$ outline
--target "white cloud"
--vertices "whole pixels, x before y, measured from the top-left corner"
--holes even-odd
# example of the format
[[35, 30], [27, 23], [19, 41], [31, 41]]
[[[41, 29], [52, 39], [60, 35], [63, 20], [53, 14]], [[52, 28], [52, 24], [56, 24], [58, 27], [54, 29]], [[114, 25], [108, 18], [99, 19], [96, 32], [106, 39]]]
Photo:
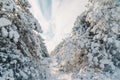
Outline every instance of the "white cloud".
[[36, 15], [38, 20], [39, 20], [40, 23], [44, 32], [42, 36], [46, 39], [45, 41], [49, 51], [53, 50], [57, 44], [59, 44], [62, 39], [65, 38], [66, 34], [70, 33], [72, 29], [72, 28], [77, 16], [81, 14], [85, 9], [85, 4], [87, 4], [87, 0], [52, 0], [52, 13], [51, 20], [49, 22], [45, 20], [45, 18], [43, 17], [39, 7], [38, 0], [34, 1], [36, 0], [32, 1], [34, 0], [30, 0], [31, 4], [32, 3], [34, 15]]

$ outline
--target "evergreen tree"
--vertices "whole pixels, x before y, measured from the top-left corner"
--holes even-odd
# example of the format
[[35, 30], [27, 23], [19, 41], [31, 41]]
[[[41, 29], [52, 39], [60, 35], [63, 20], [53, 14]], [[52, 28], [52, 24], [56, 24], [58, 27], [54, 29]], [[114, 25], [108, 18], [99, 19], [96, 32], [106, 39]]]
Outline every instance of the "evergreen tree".
[[[48, 55], [48, 54], [47, 50], [39, 33], [43, 32], [42, 31], [40, 26], [38, 22], [33, 16], [30, 12], [29, 9], [31, 6], [28, 2], [27, 0], [0, 0], [0, 80], [44, 80], [46, 77], [44, 69], [41, 68], [41, 66], [40, 62], [43, 57], [47, 57]], [[42, 71], [44, 72], [41, 72]]]
[[[118, 71], [120, 71], [120, 38], [119, 40], [120, 36], [120, 14], [119, 16], [120, 10], [120, 1], [118, 0], [89, 0], [89, 2], [88, 9], [78, 17], [73, 28], [72, 34], [73, 35], [63, 41], [61, 45], [60, 43], [58, 46], [52, 53], [56, 58], [60, 66], [63, 70], [63, 71], [70, 72], [68, 71], [73, 72], [74, 79], [78, 77], [78, 79], [76, 80], [102, 80], [102, 79], [106, 80], [110, 79], [111, 80], [118, 80], [120, 79]], [[84, 70], [83, 71], [83, 72], [80, 71]], [[110, 74], [111, 76], [108, 75]]]

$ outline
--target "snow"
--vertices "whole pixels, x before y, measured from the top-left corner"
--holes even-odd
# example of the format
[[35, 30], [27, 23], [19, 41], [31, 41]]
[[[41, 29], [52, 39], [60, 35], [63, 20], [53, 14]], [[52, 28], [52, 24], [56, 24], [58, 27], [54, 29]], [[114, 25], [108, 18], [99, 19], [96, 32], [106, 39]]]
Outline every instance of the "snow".
[[92, 53], [88, 53], [87, 58], [88, 56], [88, 61], [91, 62], [93, 58], [93, 57]]
[[111, 30], [115, 33], [120, 34], [119, 25], [115, 24], [117, 25], [114, 27], [113, 26]]
[[10, 29], [9, 34], [9, 38], [14, 40], [15, 43], [18, 42], [20, 36], [19, 33], [11, 28]]
[[3, 37], [7, 37], [8, 36], [8, 32], [3, 26], [2, 29], [2, 35]]
[[15, 43], [17, 43], [19, 39], [20, 36], [19, 36], [18, 32], [14, 32], [14, 39], [13, 39]]
[[0, 18], [0, 27], [2, 27], [7, 26], [12, 24], [11, 21], [6, 18]]
[[[113, 5], [113, 0], [105, 0], [107, 1], [101, 0], [102, 1], [97, 0], [91, 0], [94, 2], [95, 1], [95, 5], [93, 3], [93, 6], [90, 10], [88, 9], [87, 13], [83, 13], [77, 20], [73, 29], [73, 34], [68, 38], [67, 38], [61, 42], [59, 46], [53, 52], [52, 56], [49, 57], [46, 48], [40, 35], [42, 31], [38, 22], [29, 12], [28, 7], [30, 7], [27, 0], [17, 0], [21, 3], [17, 5], [17, 2], [13, 0], [1, 0], [0, 2], [3, 2], [3, 7], [2, 11], [6, 16], [2, 16], [2, 18], [0, 18], [0, 45], [0, 58], [0, 80], [18, 80], [16, 79], [25, 80], [120, 80], [120, 68], [119, 70], [120, 64], [120, 57], [119, 24], [120, 26], [118, 19], [119, 11], [120, 10], [116, 9], [116, 5]], [[16, 8], [20, 11], [17, 12], [19, 16], [12, 16], [16, 14], [13, 13], [15, 7]], [[111, 10], [107, 9], [111, 6], [114, 6], [113, 10]], [[101, 4], [96, 4], [96, 2], [98, 2]], [[9, 17], [8, 19], [6, 13], [7, 15], [8, 13]], [[102, 17], [101, 14], [105, 14]], [[6, 5], [9, 3], [11, 5]], [[23, 7], [20, 6], [22, 5]], [[113, 20], [108, 20], [111, 19]], [[111, 23], [110, 25], [108, 24]]]
[[22, 71], [20, 71], [21, 76], [25, 79], [28, 79], [28, 77], [26, 73]]
[[87, 5], [89, 6], [88, 10], [83, 13], [83, 15], [80, 15], [75, 23], [72, 34], [69, 38], [64, 39], [63, 42], [61, 42], [53, 52], [53, 53], [57, 60], [59, 64], [60, 68], [62, 68], [64, 73], [68, 72], [73, 74], [70, 76], [69, 76], [71, 80], [118, 80], [120, 79], [119, 75], [120, 67], [120, 57], [119, 59], [120, 53], [120, 37], [119, 39], [120, 32], [119, 28], [120, 24], [119, 23], [120, 19], [118, 13], [119, 15], [119, 10], [120, 4], [116, 3], [115, 4], [115, 0], [89, 0], [91, 1], [91, 5]]
[[0, 80], [14, 80], [16, 79], [12, 78], [13, 74], [13, 71], [12, 70], [8, 70], [7, 73], [6, 71], [3, 77], [0, 77]]
[[1, 0], [0, 2], [3, 3], [2, 10], [3, 11], [11, 12], [18, 11], [17, 7], [15, 2], [17, 1], [15, 0], [16, 1], [10, 0]]
[[[28, 0], [0, 0], [0, 80], [45, 80], [45, 79], [47, 72], [44, 70], [48, 69], [43, 65], [44, 67], [40, 67], [42, 66], [41, 64], [40, 66], [41, 57], [47, 57], [48, 55], [46, 47], [44, 44], [43, 40], [41, 37], [39, 32], [42, 32], [41, 27], [38, 22], [30, 12], [29, 10], [30, 4], [29, 6]], [[43, 75], [43, 76], [41, 75], [42, 73]], [[48, 72], [49, 75], [49, 70]], [[37, 31], [37, 35], [36, 33]], [[18, 42], [19, 40], [19, 44]]]

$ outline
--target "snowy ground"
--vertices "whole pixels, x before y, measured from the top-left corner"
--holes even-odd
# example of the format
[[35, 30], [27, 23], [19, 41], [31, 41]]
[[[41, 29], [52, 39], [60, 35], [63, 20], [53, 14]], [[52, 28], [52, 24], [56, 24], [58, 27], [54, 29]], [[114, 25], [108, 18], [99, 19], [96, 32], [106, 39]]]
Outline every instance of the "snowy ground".
[[57, 59], [51, 58], [45, 58], [41, 63], [41, 64], [46, 65], [47, 65], [47, 67], [49, 70], [48, 74], [50, 71], [50, 74], [45, 75], [47, 76], [47, 80], [73, 80], [71, 78], [71, 74], [70, 73], [66, 73], [62, 71], [61, 72], [59, 66], [58, 68], [58, 64], [56, 60]]
[[46, 65], [48, 66], [46, 67], [50, 70], [49, 71], [48, 73], [50, 73], [45, 76], [47, 76], [47, 80], [120, 80], [120, 75], [119, 77], [120, 73], [120, 69], [117, 69], [113, 72], [115, 73], [103, 73], [102, 71], [98, 72], [93, 72], [96, 70], [92, 69], [86, 68], [80, 70], [80, 72], [76, 74], [77, 73], [71, 72], [66, 72], [62, 71], [58, 65], [58, 64], [55, 58], [51, 57], [53, 58], [48, 58], [42, 59], [44, 60], [40, 63]]

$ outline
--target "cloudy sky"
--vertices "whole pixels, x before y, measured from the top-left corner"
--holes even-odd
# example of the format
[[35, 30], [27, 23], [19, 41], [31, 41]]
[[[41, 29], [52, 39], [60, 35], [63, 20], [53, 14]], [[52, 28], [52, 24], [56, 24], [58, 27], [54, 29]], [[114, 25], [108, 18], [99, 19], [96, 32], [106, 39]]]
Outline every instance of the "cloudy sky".
[[77, 16], [81, 14], [85, 9], [85, 5], [87, 4], [87, 0], [29, 0], [32, 6], [31, 11], [38, 20], [40, 22], [43, 32], [42, 36], [45, 40], [46, 45], [49, 51], [53, 50], [57, 44], [59, 44], [62, 39], [63, 39], [69, 35], [72, 29], [72, 28]]

